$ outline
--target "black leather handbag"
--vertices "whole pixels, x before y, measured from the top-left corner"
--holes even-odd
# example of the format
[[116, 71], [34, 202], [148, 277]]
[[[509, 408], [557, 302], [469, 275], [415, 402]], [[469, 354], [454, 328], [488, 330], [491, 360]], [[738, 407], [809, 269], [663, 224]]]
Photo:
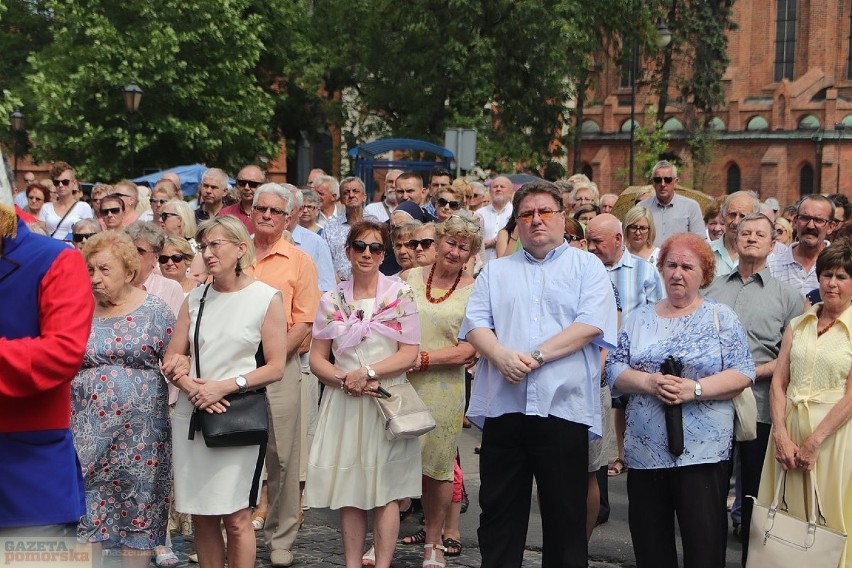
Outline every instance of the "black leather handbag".
[[[226, 412], [220, 414], [194, 410], [190, 423], [188, 439], [193, 440], [196, 432], [200, 430], [207, 447], [214, 448], [258, 445], [265, 447], [268, 437], [268, 413], [265, 387], [243, 393], [237, 393], [224, 397], [230, 404]], [[196, 322], [194, 339], [196, 376], [200, 377], [199, 347], [198, 338], [205, 300], [210, 285], [208, 283], [200, 300], [199, 310]], [[263, 365], [261, 345], [258, 350], [261, 355], [258, 365]]]

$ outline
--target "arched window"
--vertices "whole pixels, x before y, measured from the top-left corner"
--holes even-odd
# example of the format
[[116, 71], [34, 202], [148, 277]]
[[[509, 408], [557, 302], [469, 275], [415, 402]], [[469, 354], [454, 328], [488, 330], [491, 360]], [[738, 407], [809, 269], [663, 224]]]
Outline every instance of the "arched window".
[[584, 175], [591, 181], [593, 180], [593, 170], [591, 166], [587, 163], [584, 163], [581, 168], [581, 173]]
[[800, 173], [800, 180], [799, 184], [800, 188], [800, 196], [803, 196], [813, 194], [814, 190], [814, 169], [809, 163], [802, 166]]
[[774, 75], [774, 80], [779, 83], [783, 78], [794, 79], [794, 68], [796, 40], [797, 0], [776, 0], [777, 13], [776, 18], [776, 25]]
[[741, 172], [739, 166], [733, 162], [727, 169], [726, 186], [726, 193], [731, 194], [741, 189]]
[[750, 131], [765, 130], [769, 128], [768, 122], [764, 117], [760, 116], [755, 116], [748, 121], [746, 129]]

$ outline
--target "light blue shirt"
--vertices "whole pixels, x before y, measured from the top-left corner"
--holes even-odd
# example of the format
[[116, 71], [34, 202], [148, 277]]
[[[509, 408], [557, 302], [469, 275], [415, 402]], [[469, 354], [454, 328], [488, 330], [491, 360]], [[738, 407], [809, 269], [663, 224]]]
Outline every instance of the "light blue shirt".
[[[754, 381], [755, 371], [745, 330], [734, 312], [727, 306], [705, 300], [693, 313], [677, 318], [657, 317], [654, 304], [642, 306], [626, 319], [615, 351], [610, 351], [606, 363], [606, 375], [615, 397], [620, 394], [617, 381], [622, 372], [632, 369], [655, 374], [669, 354], [685, 363], [683, 377], [698, 380], [731, 368], [738, 371]], [[669, 452], [665, 421], [665, 407], [656, 397], [645, 394], [631, 394], [626, 413], [627, 427], [624, 438], [625, 459], [630, 469], [655, 469], [721, 462], [729, 459], [733, 437], [734, 417], [733, 403], [729, 400], [707, 400], [687, 402], [681, 405], [684, 435], [684, 453], [677, 457]]]
[[309, 230], [297, 224], [291, 233], [294, 243], [299, 248], [312, 258], [318, 270], [318, 283], [320, 291], [324, 293], [337, 288], [336, 280], [330, 252], [327, 243], [323, 238]]
[[660, 203], [655, 195], [639, 203], [651, 211], [656, 231], [655, 246], [659, 247], [668, 237], [681, 232], [691, 232], [706, 239], [706, 231], [701, 208], [697, 202], [690, 198], [675, 194], [667, 206]]
[[481, 429], [486, 418], [515, 413], [545, 417], [549, 415], [588, 426], [592, 435], [601, 436], [600, 389], [600, 348], [613, 348], [617, 335], [617, 316], [613, 287], [600, 260], [592, 254], [572, 248], [564, 243], [548, 254], [543, 261], [537, 261], [523, 249], [509, 256], [493, 260], [486, 265], [476, 279], [459, 333], [459, 339], [465, 339], [471, 330], [481, 328], [493, 330], [500, 344], [510, 349], [528, 353], [575, 322], [597, 327], [603, 333], [577, 352], [546, 363], [517, 385], [507, 382], [491, 362], [484, 358], [480, 360], [467, 415]]
[[730, 274], [735, 269], [738, 267], [738, 260], [733, 260], [730, 255], [724, 244], [724, 236], [716, 240], [710, 242], [710, 247], [713, 252], [715, 259], [715, 265], [714, 278], [717, 277]]
[[607, 269], [611, 280], [618, 290], [622, 308], [622, 320], [642, 305], [655, 303], [665, 296], [664, 284], [657, 268], [650, 263], [624, 250], [621, 259], [611, 267]]

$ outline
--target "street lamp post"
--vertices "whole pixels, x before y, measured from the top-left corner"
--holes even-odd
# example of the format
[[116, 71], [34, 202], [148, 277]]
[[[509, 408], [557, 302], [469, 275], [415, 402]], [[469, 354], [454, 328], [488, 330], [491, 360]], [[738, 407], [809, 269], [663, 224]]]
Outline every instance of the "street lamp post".
[[25, 117], [23, 113], [18, 110], [16, 110], [9, 114], [10, 122], [12, 127], [14, 140], [13, 141], [14, 145], [13, 149], [14, 155], [13, 175], [15, 180], [17, 186], [18, 159], [19, 153], [19, 141], [20, 133], [24, 127]]
[[130, 163], [129, 172], [131, 178], [135, 170], [134, 166], [135, 156], [135, 115], [138, 110], [144, 91], [135, 83], [131, 83], [123, 89], [124, 100], [128, 116], [130, 151]]
[[[635, 153], [635, 102], [637, 83], [637, 79], [639, 60], [639, 50], [638, 37], [634, 35], [631, 50], [630, 78], [631, 88], [630, 126], [629, 167], [629, 186], [634, 185]], [[662, 20], [657, 27], [656, 45], [660, 48], [664, 48], [670, 43], [672, 36], [671, 32]]]
[[836, 179], [836, 193], [840, 194], [841, 165], [842, 164], [840, 151], [841, 149], [841, 138], [842, 134], [845, 129], [845, 124], [842, 122], [837, 122], [834, 127], [837, 133], [836, 142], [836, 160], [837, 164]]

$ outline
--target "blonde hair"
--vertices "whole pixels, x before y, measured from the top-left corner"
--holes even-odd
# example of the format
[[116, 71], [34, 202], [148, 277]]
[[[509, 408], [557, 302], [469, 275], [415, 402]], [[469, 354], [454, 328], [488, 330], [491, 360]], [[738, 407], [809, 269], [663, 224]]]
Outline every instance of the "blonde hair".
[[164, 212], [164, 208], [171, 206], [173, 206], [177, 215], [179, 215], [182, 221], [182, 236], [187, 239], [193, 238], [197, 229], [194, 213], [189, 205], [185, 202], [179, 199], [174, 199], [166, 202], [161, 209], [161, 213]]
[[626, 233], [628, 226], [635, 223], [637, 221], [643, 219], [647, 221], [649, 225], [649, 230], [647, 238], [647, 242], [652, 245], [655, 241], [656, 235], [655, 227], [651, 211], [647, 208], [640, 205], [636, 205], [627, 212], [622, 222], [623, 233]]
[[122, 231], [103, 231], [87, 239], [81, 250], [84, 257], [87, 261], [95, 254], [108, 249], [124, 265], [125, 269], [133, 273], [135, 277], [140, 268], [140, 258], [135, 245], [131, 237], [126, 233]]
[[251, 238], [244, 224], [238, 218], [231, 216], [224, 216], [222, 217], [216, 217], [202, 222], [198, 227], [195, 238], [198, 243], [202, 242], [207, 234], [218, 227], [225, 233], [227, 240], [235, 244], [245, 244], [247, 248], [245, 254], [239, 259], [237, 273], [251, 266], [255, 259], [255, 249]]

